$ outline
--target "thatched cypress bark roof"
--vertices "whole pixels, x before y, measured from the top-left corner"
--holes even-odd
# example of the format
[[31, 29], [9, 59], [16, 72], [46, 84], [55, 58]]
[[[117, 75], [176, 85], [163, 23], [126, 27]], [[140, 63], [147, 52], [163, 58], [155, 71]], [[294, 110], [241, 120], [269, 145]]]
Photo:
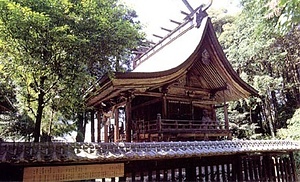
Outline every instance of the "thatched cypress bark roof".
[[115, 100], [115, 102], [128, 93], [140, 95], [149, 95], [159, 97], [163, 90], [168, 90], [166, 94], [182, 97], [189, 97], [204, 103], [215, 104], [224, 102], [224, 100], [229, 101], [248, 97], [253, 95], [258, 97], [258, 92], [239, 77], [239, 76], [233, 69], [226, 57], [216, 37], [210, 18], [206, 17], [202, 20], [201, 26], [198, 29], [192, 22], [186, 23], [182, 30], [177, 30], [181, 32], [167, 42], [162, 42], [135, 61], [139, 64], [132, 72], [119, 73], [118, 71], [112, 78], [106, 75], [97, 83], [97, 86], [90, 90], [87, 99], [87, 105], [97, 107], [102, 103]]

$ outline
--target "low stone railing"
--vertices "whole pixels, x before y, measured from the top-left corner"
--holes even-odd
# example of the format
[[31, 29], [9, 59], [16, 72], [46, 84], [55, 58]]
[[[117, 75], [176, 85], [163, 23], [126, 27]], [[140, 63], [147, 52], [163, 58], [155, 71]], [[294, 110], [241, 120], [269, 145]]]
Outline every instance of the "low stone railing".
[[0, 163], [58, 163], [63, 162], [67, 163], [94, 162], [102, 162], [121, 160], [119, 161], [130, 160], [138, 160], [145, 159], [149, 160], [161, 158], [172, 158], [195, 157], [207, 156], [230, 155], [239, 153], [256, 152], [274, 152], [293, 151], [300, 150], [300, 146], [298, 142], [293, 141], [275, 140], [232, 140], [230, 141], [206, 141], [184, 142], [156, 142], [134, 143], [63, 143], [14, 143], [4, 142], [0, 143]]

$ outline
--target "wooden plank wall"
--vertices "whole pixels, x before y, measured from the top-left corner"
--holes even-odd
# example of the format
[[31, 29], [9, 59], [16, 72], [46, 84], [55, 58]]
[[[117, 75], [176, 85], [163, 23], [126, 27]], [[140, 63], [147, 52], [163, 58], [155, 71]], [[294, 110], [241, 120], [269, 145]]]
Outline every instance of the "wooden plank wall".
[[294, 161], [293, 160], [292, 153], [288, 154], [268, 154], [252, 156], [241, 156], [240, 164], [239, 181], [267, 181], [282, 182], [286, 181], [288, 182], [293, 181], [297, 181]]
[[297, 181], [292, 154], [280, 154], [264, 153], [266, 154], [228, 156], [206, 157], [200, 158], [178, 159], [173, 159], [153, 161], [133, 161], [125, 165], [125, 177], [118, 179], [121, 181], [219, 181], [273, 181], [284, 182]]

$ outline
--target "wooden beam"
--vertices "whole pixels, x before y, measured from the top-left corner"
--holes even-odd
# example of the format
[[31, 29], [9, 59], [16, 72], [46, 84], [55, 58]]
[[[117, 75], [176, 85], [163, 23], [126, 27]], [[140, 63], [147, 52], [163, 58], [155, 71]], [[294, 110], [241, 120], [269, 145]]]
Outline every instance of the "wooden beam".
[[207, 95], [211, 92], [210, 91], [209, 89], [206, 89], [198, 87], [184, 86], [184, 89], [192, 91], [197, 91], [198, 93], [202, 92], [203, 94]]
[[172, 30], [162, 27], [161, 28], [161, 29], [168, 32], [172, 32]]
[[153, 36], [158, 38], [163, 39], [163, 37], [156, 34], [153, 34]]
[[227, 89], [228, 88], [226, 84], [225, 86], [219, 87], [211, 90], [211, 93], [215, 94], [215, 93], [219, 91], [223, 91]]
[[186, 12], [182, 11], [179, 11], [183, 14], [189, 16], [190, 14]]
[[170, 19], [170, 22], [180, 25], [183, 23]]
[[193, 105], [200, 106], [198, 107], [202, 107], [202, 105], [209, 105], [216, 104], [216, 101], [207, 99], [208, 100], [201, 100], [193, 101]]
[[162, 97], [163, 93], [153, 92], [134, 92], [134, 95], [137, 96], [143, 96], [158, 97]]
[[169, 100], [173, 100], [184, 101], [189, 102], [191, 101], [200, 103], [201, 102], [207, 102], [207, 101], [211, 102], [211, 100], [207, 99], [203, 99], [202, 97], [200, 98], [201, 97], [197, 98], [188, 98], [184, 96], [181, 96], [168, 94], [167, 96], [166, 94], [166, 98]]
[[182, 0], [185, 5], [189, 10], [191, 13], [194, 13], [195, 11], [192, 7], [188, 2], [187, 0]]

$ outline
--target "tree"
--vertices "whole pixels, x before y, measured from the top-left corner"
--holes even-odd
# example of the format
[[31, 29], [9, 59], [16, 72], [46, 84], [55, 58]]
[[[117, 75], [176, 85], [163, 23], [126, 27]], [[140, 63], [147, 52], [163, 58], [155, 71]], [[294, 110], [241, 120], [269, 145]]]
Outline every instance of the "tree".
[[[288, 28], [288, 33], [279, 30], [278, 25], [280, 15], [286, 11], [280, 6], [280, 1], [274, 0], [267, 1], [255, 0], [252, 1], [246, 0], [241, 1], [243, 9], [241, 13], [233, 19], [234, 21], [223, 24], [221, 33], [219, 39], [229, 59], [234, 67], [243, 79], [255, 87], [259, 92], [261, 96], [254, 102], [245, 101], [253, 104], [243, 104], [241, 107], [233, 107], [232, 113], [241, 113], [236, 112], [237, 108], [242, 108], [246, 112], [250, 112], [249, 108], [255, 108], [256, 117], [245, 117], [248, 123], [256, 122], [259, 127], [255, 130], [261, 131], [264, 136], [276, 136], [277, 129], [287, 126], [287, 119], [291, 118], [296, 108], [299, 108], [299, 73], [297, 64], [299, 63], [298, 55], [299, 45], [299, 31], [294, 24], [286, 24], [285, 28]], [[289, 11], [299, 12], [299, 7], [295, 7]], [[252, 118], [257, 118], [258, 121], [250, 120]], [[238, 126], [244, 123], [239, 121]], [[276, 8], [272, 8], [274, 4], [275, 2]], [[238, 102], [244, 103], [243, 100]]]
[[6, 0], [0, 1], [0, 28], [2, 32], [0, 39], [3, 69], [7, 77], [12, 77], [17, 86], [19, 106], [18, 107], [24, 113], [28, 113], [29, 117], [33, 118], [35, 122], [35, 127], [33, 136], [35, 143], [39, 141], [42, 123], [50, 123], [57, 119], [60, 121], [74, 120], [74, 113], [85, 111], [83, 96], [84, 92], [105, 72], [116, 69], [110, 65], [120, 65], [120, 57], [128, 55], [130, 50], [135, 47], [138, 41], [143, 37], [139, 30], [139, 23], [134, 21], [134, 13], [118, 3], [117, 0], [104, 0], [100, 1], [94, 0], [89, 1], [57, 0], [24, 0], [20, 1]]

